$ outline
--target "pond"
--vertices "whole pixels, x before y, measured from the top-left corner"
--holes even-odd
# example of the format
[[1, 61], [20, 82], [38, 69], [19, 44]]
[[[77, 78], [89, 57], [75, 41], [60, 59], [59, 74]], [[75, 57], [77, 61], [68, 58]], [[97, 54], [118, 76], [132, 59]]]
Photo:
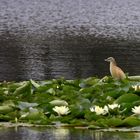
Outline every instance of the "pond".
[[[139, 38], [140, 31], [139, 22], [140, 24], [139, 11], [140, 3], [136, 0], [131, 1], [129, 0], [119, 0], [115, 2], [112, 0], [109, 2], [106, 0], [100, 2], [99, 0], [79, 1], [72, 0], [60, 2], [59, 0], [55, 1], [45, 0], [47, 1], [37, 0], [32, 1], [28, 0], [20, 1], [15, 0], [9, 1], [1, 0], [0, 3], [0, 81], [20, 81], [32, 79], [35, 80], [43, 80], [63, 77], [66, 79], [74, 79], [85, 78], [93, 76], [97, 76], [102, 77], [109, 74], [109, 68], [108, 64], [104, 62], [104, 59], [109, 56], [115, 57], [119, 65], [124, 71], [130, 75], [139, 75], [140, 59], [140, 36]], [[140, 132], [107, 132], [83, 129], [50, 128], [20, 127], [12, 128], [0, 128], [0, 140], [70, 140], [140, 140]], [[57, 86], [55, 90], [52, 88], [54, 83], [50, 84], [51, 90], [46, 91], [50, 94], [43, 94], [35, 93], [36, 97], [33, 102], [38, 101], [40, 105], [44, 99], [44, 97], [49, 96], [53, 99], [55, 98], [50, 96], [56, 91], [60, 90], [59, 94], [64, 92], [61, 90], [64, 84]], [[72, 92], [79, 89], [75, 87], [74, 91], [72, 86], [70, 83], [64, 88], [68, 96], [63, 96], [62, 100], [70, 96], [70, 98], [77, 97], [77, 90], [75, 93], [75, 97]], [[2, 89], [0, 98], [1, 102], [10, 97], [13, 99], [11, 92], [10, 87]], [[85, 94], [82, 99], [83, 99], [82, 105], [86, 104], [91, 105], [92, 99], [90, 94]], [[28, 96], [24, 102], [28, 104], [29, 102], [34, 100]], [[19, 97], [19, 103], [23, 103], [21, 101], [27, 95]], [[81, 98], [77, 99], [77, 101], [81, 104]], [[1, 114], [1, 119], [7, 119], [2, 116]], [[76, 104], [72, 104], [73, 109]], [[14, 87], [15, 90], [18, 87]]]
[[140, 138], [140, 133], [136, 132], [105, 132], [92, 130], [80, 129], [68, 128], [70, 129], [64, 128], [39, 128], [31, 127], [33, 128], [23, 127], [20, 127], [16, 128], [0, 128], [0, 140], [38, 140], [139, 140]]

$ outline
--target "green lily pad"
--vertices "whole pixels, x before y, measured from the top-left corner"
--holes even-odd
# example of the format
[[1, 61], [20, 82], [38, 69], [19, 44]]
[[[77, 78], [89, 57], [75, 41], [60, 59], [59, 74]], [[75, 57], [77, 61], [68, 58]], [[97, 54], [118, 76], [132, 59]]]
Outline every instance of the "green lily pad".
[[121, 96], [114, 102], [119, 104], [124, 103], [132, 103], [132, 102], [140, 100], [140, 97], [138, 95], [134, 94], [125, 94]]
[[68, 106], [68, 103], [64, 100], [54, 100], [48, 103], [52, 104], [50, 105], [59, 106]]
[[11, 117], [7, 115], [0, 114], [0, 121], [10, 121], [11, 119]]
[[95, 121], [103, 117], [104, 116], [98, 115], [97, 116], [95, 112], [88, 111], [84, 114], [86, 115], [84, 116], [86, 120], [91, 121], [95, 120], [93, 121]]
[[123, 125], [128, 126], [134, 127], [135, 126], [139, 126], [140, 124], [140, 119], [136, 117], [132, 116], [128, 117], [123, 120]]
[[121, 126], [123, 123], [123, 122], [120, 118], [116, 118], [114, 117], [112, 118], [106, 119], [106, 124], [111, 127]]
[[13, 94], [18, 95], [19, 94], [23, 94], [24, 95], [26, 93], [31, 94], [31, 85], [30, 81], [28, 81], [26, 82], [15, 90]]
[[0, 106], [0, 114], [6, 114], [13, 111], [13, 108], [11, 106], [7, 105], [2, 105], [4, 106]]
[[39, 120], [47, 117], [43, 114], [45, 113], [43, 113], [37, 109], [32, 108], [28, 110], [30, 111], [28, 112], [22, 112], [21, 115], [20, 119], [23, 120], [21, 119], [26, 120]]
[[32, 85], [36, 88], [39, 88], [40, 86], [38, 83], [31, 79], [30, 81]]

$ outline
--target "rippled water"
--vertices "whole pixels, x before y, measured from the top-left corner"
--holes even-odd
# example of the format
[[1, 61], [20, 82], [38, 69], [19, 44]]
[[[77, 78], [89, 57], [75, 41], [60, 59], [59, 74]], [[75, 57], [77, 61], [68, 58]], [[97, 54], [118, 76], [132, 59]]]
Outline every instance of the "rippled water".
[[75, 129], [66, 129], [62, 128], [54, 129], [55, 128], [51, 129], [43, 128], [44, 129], [32, 128], [20, 127], [18, 128], [10, 128], [0, 129], [0, 140], [139, 140], [140, 138], [140, 133], [128, 132], [97, 132], [93, 130]]
[[105, 58], [109, 56], [113, 56], [116, 58], [119, 65], [123, 70], [131, 75], [139, 75], [140, 69], [140, 62], [139, 64], [140, 56], [140, 49], [139, 44], [135, 44], [134, 46], [132, 42], [113, 40], [101, 39], [95, 38], [92, 36], [81, 37], [77, 36], [69, 36], [62, 38], [52, 36], [51, 38], [45, 38], [45, 40], [38, 40], [34, 38], [30, 40], [27, 39], [23, 40], [17, 36], [11, 36], [11, 37], [7, 39], [0, 38], [0, 45], [1, 43], [0, 52], [0, 81], [5, 80], [26, 80], [31, 79], [41, 80], [53, 78], [64, 77], [67, 79], [83, 78], [91, 76], [104, 76], [109, 74], [109, 64], [104, 61]]
[[139, 10], [140, 4], [138, 0], [116, 0], [118, 1], [111, 0], [109, 3], [108, 0], [88, 0], [90, 1], [80, 0], [76, 1], [72, 0], [67, 1], [63, 0], [49, 1], [51, 0], [23, 0], [8, 0], [10, 1], [1, 0], [0, 3], [0, 81], [7, 80], [26, 80], [31, 79], [41, 80], [53, 78], [64, 77], [67, 79], [83, 78], [91, 76], [103, 76], [109, 74], [108, 64], [104, 60], [107, 56], [112, 56], [116, 58], [119, 65], [123, 70], [131, 75], [140, 75], [140, 62], [139, 64], [140, 56], [140, 24], [139, 26], [140, 18], [140, 12]]

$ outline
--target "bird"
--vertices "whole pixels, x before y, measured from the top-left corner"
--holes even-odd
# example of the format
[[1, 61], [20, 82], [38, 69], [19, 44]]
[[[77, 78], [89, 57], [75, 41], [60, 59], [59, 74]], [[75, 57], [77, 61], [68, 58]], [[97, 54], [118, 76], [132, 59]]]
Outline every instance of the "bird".
[[125, 74], [121, 68], [117, 66], [117, 64], [114, 58], [112, 57], [107, 57], [109, 58], [105, 59], [105, 61], [110, 62], [110, 72], [112, 77], [117, 80], [122, 80], [126, 78], [126, 75]]

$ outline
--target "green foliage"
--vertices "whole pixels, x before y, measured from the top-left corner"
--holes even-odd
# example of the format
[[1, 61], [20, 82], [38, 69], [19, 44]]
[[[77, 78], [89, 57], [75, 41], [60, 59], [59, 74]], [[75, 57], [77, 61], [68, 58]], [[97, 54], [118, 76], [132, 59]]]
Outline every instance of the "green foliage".
[[134, 127], [135, 126], [139, 126], [140, 124], [140, 119], [137, 117], [132, 116], [125, 118], [123, 121], [123, 125], [128, 126]]
[[[94, 129], [104, 127], [111, 127], [132, 126], [136, 126], [140, 125], [139, 115], [133, 115], [132, 108], [140, 105], [140, 92], [135, 90], [132, 86], [135, 85], [139, 85], [140, 83], [139, 81], [131, 81], [128, 79], [121, 81], [117, 81], [107, 76], [101, 79], [94, 77], [90, 77], [86, 79], [70, 80], [65, 80], [64, 78], [48, 80], [44, 81], [36, 81], [32, 80], [20, 82], [4, 82], [0, 83], [0, 121], [12, 121], [23, 122], [37, 124], [55, 124], [55, 122], [63, 123], [68, 124], [71, 126], [89, 126], [89, 128]], [[116, 103], [120, 105], [120, 108], [109, 110], [107, 114], [103, 115], [104, 114], [97, 115], [94, 109], [94, 105], [98, 106], [102, 108], [107, 105]], [[62, 115], [54, 111], [54, 106], [67, 106], [69, 109], [69, 113]], [[93, 111], [89, 110], [93, 106]], [[63, 114], [64, 109], [61, 113]]]
[[117, 127], [123, 125], [123, 120], [122, 119], [113, 117], [114, 118], [110, 118], [106, 120], [106, 122], [107, 126], [112, 127]]
[[50, 105], [57, 106], [67, 106], [68, 104], [66, 101], [62, 100], [54, 100], [48, 103], [52, 104]]
[[0, 106], [0, 114], [6, 114], [13, 111], [13, 108], [7, 105], [2, 105], [4, 106]]
[[136, 101], [139, 101], [140, 99], [140, 97], [138, 95], [134, 94], [125, 94], [121, 96], [120, 96], [115, 102], [119, 104], [126, 103], [132, 103]]

